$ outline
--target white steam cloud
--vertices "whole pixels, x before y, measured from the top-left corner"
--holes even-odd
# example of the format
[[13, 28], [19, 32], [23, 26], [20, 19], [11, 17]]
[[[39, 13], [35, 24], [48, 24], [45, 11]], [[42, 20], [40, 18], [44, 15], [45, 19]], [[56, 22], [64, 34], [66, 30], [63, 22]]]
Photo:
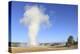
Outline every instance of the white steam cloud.
[[22, 23], [26, 26], [28, 26], [28, 31], [29, 29], [28, 33], [29, 37], [29, 45], [32, 46], [38, 46], [37, 37], [40, 27], [41, 24], [48, 25], [50, 25], [49, 17], [47, 13], [46, 15], [43, 10], [43, 9], [36, 5], [32, 6], [26, 6], [24, 14], [24, 17], [19, 21]]

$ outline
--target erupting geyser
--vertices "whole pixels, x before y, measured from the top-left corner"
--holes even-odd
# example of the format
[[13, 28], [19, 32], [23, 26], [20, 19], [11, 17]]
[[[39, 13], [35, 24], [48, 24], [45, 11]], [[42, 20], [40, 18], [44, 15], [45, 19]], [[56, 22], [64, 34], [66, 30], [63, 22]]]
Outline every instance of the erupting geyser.
[[38, 46], [37, 37], [40, 27], [41, 24], [50, 25], [49, 20], [49, 16], [46, 14], [44, 12], [42, 7], [35, 5], [33, 6], [25, 6], [26, 8], [25, 7], [24, 17], [19, 21], [22, 23], [26, 26], [28, 26], [28, 30], [29, 42], [29, 46]]

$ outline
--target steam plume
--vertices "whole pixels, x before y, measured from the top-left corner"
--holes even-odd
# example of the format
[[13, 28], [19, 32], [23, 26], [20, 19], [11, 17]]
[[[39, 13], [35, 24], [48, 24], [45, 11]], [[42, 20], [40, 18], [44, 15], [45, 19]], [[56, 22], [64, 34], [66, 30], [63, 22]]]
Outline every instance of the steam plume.
[[36, 5], [32, 6], [25, 6], [26, 8], [25, 7], [24, 17], [19, 21], [22, 23], [26, 26], [28, 26], [28, 30], [29, 40], [29, 45], [32, 46], [38, 46], [37, 37], [40, 27], [41, 24], [50, 25], [49, 20], [49, 16], [48, 15], [44, 13], [43, 9]]

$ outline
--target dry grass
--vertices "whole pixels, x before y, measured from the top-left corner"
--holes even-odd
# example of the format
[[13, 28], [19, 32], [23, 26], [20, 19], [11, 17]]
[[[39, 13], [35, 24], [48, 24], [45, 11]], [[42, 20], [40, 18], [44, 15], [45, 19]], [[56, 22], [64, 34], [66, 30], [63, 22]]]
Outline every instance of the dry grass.
[[12, 52], [12, 53], [16, 53], [29, 52], [34, 52], [43, 51], [47, 51], [60, 50], [65, 50], [72, 49], [76, 49], [74, 48], [62, 47], [52, 47], [46, 46], [48, 47], [42, 46], [40, 47], [25, 47], [27, 48], [23, 47], [13, 47], [11, 48]]

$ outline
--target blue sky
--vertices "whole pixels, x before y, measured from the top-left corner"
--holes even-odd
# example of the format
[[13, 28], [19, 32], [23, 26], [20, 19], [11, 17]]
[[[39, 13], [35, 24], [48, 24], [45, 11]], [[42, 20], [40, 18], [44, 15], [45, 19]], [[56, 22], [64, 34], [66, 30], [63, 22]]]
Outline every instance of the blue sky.
[[49, 29], [44, 29], [46, 28], [41, 27], [37, 37], [39, 43], [40, 42], [65, 42], [69, 36], [70, 35], [72, 35], [76, 41], [78, 34], [78, 18], [77, 7], [78, 9], [77, 5], [71, 5], [57, 4], [53, 4], [41, 3], [37, 3], [23, 2], [14, 2], [16, 1], [12, 2], [11, 11], [11, 41], [14, 42], [28, 42], [28, 28], [27, 28], [23, 25], [20, 23], [20, 19], [23, 18], [23, 15], [25, 11], [24, 8], [25, 6], [29, 6], [36, 5], [43, 7], [45, 9], [45, 13], [49, 15], [50, 19], [50, 21], [52, 25]]

